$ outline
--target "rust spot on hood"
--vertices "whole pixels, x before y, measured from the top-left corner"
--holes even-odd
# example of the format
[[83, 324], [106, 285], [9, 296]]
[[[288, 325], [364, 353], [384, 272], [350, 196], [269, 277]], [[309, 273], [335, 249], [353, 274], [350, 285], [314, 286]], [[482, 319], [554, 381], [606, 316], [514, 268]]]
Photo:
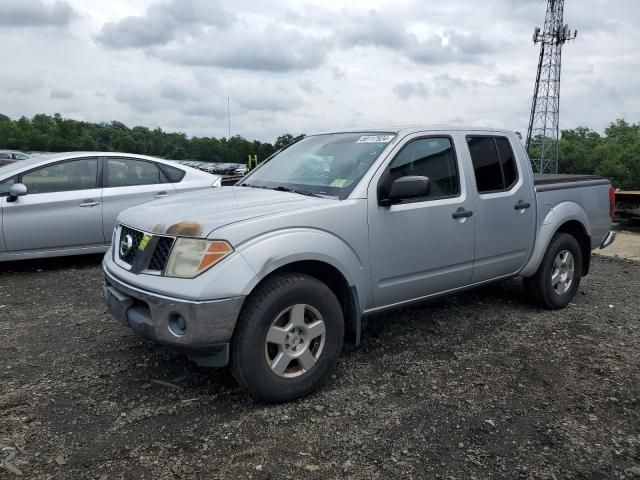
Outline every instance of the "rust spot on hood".
[[202, 230], [202, 226], [198, 222], [192, 221], [183, 221], [170, 226], [166, 231], [167, 234], [172, 235], [187, 236], [196, 237], [201, 236]]

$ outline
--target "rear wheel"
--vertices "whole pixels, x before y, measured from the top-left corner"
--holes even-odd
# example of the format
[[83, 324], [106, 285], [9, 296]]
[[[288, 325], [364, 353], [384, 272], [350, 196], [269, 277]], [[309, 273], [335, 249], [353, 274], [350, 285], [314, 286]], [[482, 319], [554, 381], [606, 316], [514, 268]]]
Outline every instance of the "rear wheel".
[[344, 332], [344, 320], [340, 304], [334, 293], [322, 282], [311, 276], [295, 273], [277, 274], [265, 282], [248, 298], [239, 318], [232, 342], [231, 355], [231, 370], [238, 383], [249, 390], [252, 396], [265, 401], [274, 402], [288, 401], [311, 393], [323, 383], [335, 366], [342, 348]]
[[525, 290], [532, 301], [539, 306], [548, 309], [560, 309], [566, 307], [573, 298], [579, 286], [582, 270], [582, 254], [579, 243], [572, 235], [565, 233], [558, 233], [553, 238], [538, 270], [533, 277], [524, 279]]

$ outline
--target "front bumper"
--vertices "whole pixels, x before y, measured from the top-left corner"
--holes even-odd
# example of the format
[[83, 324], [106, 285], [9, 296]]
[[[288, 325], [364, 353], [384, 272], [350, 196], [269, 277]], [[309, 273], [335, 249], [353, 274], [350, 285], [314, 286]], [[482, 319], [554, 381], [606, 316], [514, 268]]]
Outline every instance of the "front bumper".
[[223, 366], [228, 363], [229, 353], [229, 343], [241, 308], [244, 300], [243, 296], [209, 301], [193, 301], [174, 298], [146, 291], [126, 284], [104, 267], [105, 281], [103, 291], [106, 305], [110, 314], [122, 324], [159, 344], [169, 346], [185, 353], [196, 363], [206, 366]]

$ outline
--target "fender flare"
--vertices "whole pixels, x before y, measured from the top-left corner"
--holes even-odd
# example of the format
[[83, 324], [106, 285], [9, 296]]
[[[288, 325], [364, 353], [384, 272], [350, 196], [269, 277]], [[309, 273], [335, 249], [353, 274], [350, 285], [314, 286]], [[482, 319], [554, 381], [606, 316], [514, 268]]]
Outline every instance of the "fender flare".
[[298, 227], [272, 231], [258, 236], [236, 247], [238, 252], [255, 272], [255, 276], [243, 287], [242, 295], [248, 295], [265, 278], [273, 272], [285, 266], [296, 262], [307, 261], [317, 261], [330, 265], [342, 274], [350, 289], [356, 294], [358, 302], [357, 309], [363, 312], [371, 296], [370, 289], [368, 285], [368, 262], [364, 262], [349, 244], [334, 234], [324, 230], [304, 227]]
[[585, 210], [578, 203], [571, 201], [566, 201], [554, 206], [548, 205], [543, 205], [543, 212], [544, 218], [539, 224], [539, 229], [537, 233], [534, 248], [530, 260], [521, 271], [520, 276], [525, 277], [529, 277], [534, 275], [538, 269], [553, 237], [563, 225], [571, 221], [575, 221], [581, 224], [585, 231], [588, 237], [591, 237], [592, 228], [589, 218]]

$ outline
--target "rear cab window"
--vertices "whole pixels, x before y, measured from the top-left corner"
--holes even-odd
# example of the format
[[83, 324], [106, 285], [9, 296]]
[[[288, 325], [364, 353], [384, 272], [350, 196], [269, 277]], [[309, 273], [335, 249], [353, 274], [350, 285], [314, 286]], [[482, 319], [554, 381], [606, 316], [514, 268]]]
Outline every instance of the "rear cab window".
[[506, 137], [494, 136], [475, 136], [471, 135], [466, 137], [473, 165], [477, 189], [479, 194], [494, 193], [510, 190], [518, 181], [518, 171], [515, 156], [509, 141]]

